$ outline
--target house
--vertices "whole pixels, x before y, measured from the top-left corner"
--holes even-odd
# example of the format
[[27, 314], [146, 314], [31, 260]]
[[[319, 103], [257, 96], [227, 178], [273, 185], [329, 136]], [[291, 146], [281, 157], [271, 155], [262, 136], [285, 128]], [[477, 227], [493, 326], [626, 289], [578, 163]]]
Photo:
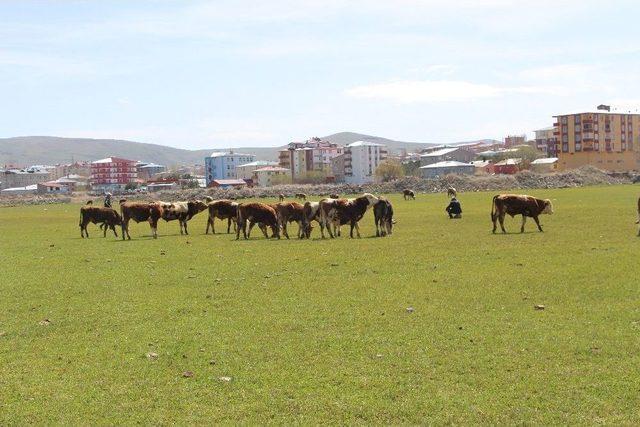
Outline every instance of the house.
[[14, 195], [31, 194], [35, 194], [37, 191], [37, 184], [33, 184], [28, 186], [7, 188], [0, 191], [0, 194], [5, 195]]
[[237, 179], [217, 179], [210, 182], [208, 186], [210, 187], [231, 188], [241, 188], [247, 185], [247, 183], [245, 180]]
[[387, 149], [385, 145], [366, 141], [357, 141], [346, 146], [344, 150], [344, 170], [345, 182], [352, 184], [361, 184], [373, 182], [375, 179], [375, 171], [380, 164], [387, 158]]
[[290, 169], [277, 166], [267, 166], [255, 170], [252, 180], [254, 184], [260, 187], [268, 187], [274, 185], [290, 183], [291, 181], [291, 173]]
[[553, 157], [549, 158], [542, 158], [534, 160], [531, 164], [531, 170], [541, 173], [548, 173], [557, 171], [558, 165], [558, 158]]
[[517, 173], [520, 169], [522, 161], [520, 158], [509, 158], [511, 159], [506, 159], [499, 162], [494, 165], [494, 169], [496, 174], [513, 174]]
[[494, 165], [491, 161], [485, 160], [475, 160], [477, 161], [473, 161], [469, 162], [475, 167], [475, 175], [491, 174], [494, 173]]
[[51, 182], [37, 183], [37, 194], [62, 194], [71, 192], [70, 187], [62, 183], [55, 181], [49, 181]]
[[147, 184], [147, 191], [152, 192], [154, 192], [164, 190], [174, 190], [179, 188], [178, 183], [175, 181], [171, 182], [152, 182]]
[[8, 170], [0, 170], [0, 190], [11, 188], [18, 188], [36, 185], [40, 182], [44, 182], [49, 181], [52, 177], [50, 170], [38, 170], [34, 169], [26, 170], [10, 169]]
[[256, 161], [236, 166], [236, 174], [235, 178], [240, 179], [252, 179], [254, 174], [254, 170], [269, 166], [278, 166], [278, 162], [269, 161], [261, 160]]
[[152, 163], [148, 163], [138, 162], [136, 166], [138, 178], [145, 181], [149, 180], [158, 175], [166, 171], [166, 166]]
[[243, 165], [255, 161], [255, 155], [251, 154], [234, 153], [233, 151], [227, 152], [213, 152], [210, 156], [205, 158], [205, 176], [208, 187], [215, 180], [232, 180], [236, 179], [236, 167], [239, 165]]
[[469, 163], [465, 163], [451, 160], [449, 161], [444, 161], [423, 166], [420, 167], [423, 177], [427, 179], [441, 177], [451, 174], [466, 175], [475, 175], [475, 166]]
[[136, 182], [137, 176], [136, 161], [115, 157], [110, 157], [98, 160], [91, 163], [91, 171], [90, 182], [93, 189], [101, 191], [114, 191], [123, 190], [128, 183]]
[[460, 147], [449, 147], [421, 154], [420, 157], [421, 165], [424, 166], [450, 160], [463, 163], [467, 163], [474, 159], [477, 156], [474, 152], [466, 148]]

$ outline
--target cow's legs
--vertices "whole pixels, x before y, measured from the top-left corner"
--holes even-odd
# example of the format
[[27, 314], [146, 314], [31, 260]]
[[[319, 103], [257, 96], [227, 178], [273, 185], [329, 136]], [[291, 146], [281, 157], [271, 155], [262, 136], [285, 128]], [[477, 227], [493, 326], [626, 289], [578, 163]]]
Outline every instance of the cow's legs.
[[526, 221], [526, 217], [523, 213], [522, 218], [521, 233], [524, 233], [524, 230]]
[[502, 212], [501, 211], [498, 215], [498, 219], [503, 233], [506, 233], [506, 230], [504, 226], [504, 222], [505, 214]]
[[157, 228], [158, 220], [153, 218], [149, 218], [149, 222], [153, 238], [156, 239], [157, 239]]
[[492, 214], [491, 218], [492, 218], [493, 227], [492, 232], [493, 233], [495, 234], [497, 227], [497, 214]]
[[355, 221], [355, 227], [358, 239], [359, 238], [361, 238], [361, 236], [359, 230], [359, 225], [357, 221]]
[[[107, 231], [110, 227], [107, 223], [103, 223], [100, 228], [103, 230], [103, 237], [106, 238], [106, 233]], [[104, 225], [104, 228], [102, 228], [102, 225]]]
[[127, 235], [129, 240], [131, 239], [128, 231], [129, 219], [127, 218], [123, 218], [122, 224], [121, 226], [122, 236], [122, 240], [126, 240], [125, 239]]
[[118, 237], [115, 226], [113, 223], [110, 227], [111, 227], [112, 231], [113, 231], [116, 238]]
[[281, 225], [282, 232], [286, 239], [289, 239], [289, 237], [287, 229], [287, 223], [285, 220]]
[[187, 224], [188, 226], [188, 222], [186, 219], [184, 222], [184, 226], [183, 224], [185, 233], [187, 235], [189, 234], [188, 231]]
[[540, 232], [543, 232], [543, 230], [539, 221], [539, 220], [538, 216], [534, 216], [533, 218], [536, 223], [537, 226]]

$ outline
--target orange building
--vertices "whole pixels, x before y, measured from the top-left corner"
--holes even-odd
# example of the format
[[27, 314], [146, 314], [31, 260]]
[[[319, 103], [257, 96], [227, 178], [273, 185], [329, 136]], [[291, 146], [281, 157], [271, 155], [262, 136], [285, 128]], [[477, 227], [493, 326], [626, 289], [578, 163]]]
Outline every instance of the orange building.
[[602, 170], [615, 171], [640, 170], [640, 114], [618, 113], [605, 110], [555, 116], [554, 133], [556, 140], [555, 154], [558, 159], [558, 170], [563, 170], [576, 168], [586, 165], [592, 165]]

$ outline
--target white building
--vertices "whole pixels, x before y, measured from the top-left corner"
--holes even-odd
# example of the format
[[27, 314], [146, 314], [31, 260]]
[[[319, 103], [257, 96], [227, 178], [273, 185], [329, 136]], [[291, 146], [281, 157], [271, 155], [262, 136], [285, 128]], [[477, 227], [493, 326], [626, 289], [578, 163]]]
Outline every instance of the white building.
[[269, 161], [260, 160], [236, 166], [236, 179], [253, 179], [253, 172], [258, 169], [269, 166], [278, 166], [278, 162]]
[[236, 175], [236, 166], [255, 161], [255, 155], [249, 154], [235, 153], [231, 151], [227, 152], [215, 152], [211, 154], [211, 156], [205, 158], [205, 176], [208, 187], [214, 180], [229, 179], [235, 179]]
[[267, 166], [265, 167], [254, 170], [253, 175], [253, 180], [256, 185], [260, 187], [268, 187], [273, 185], [289, 183], [291, 182], [291, 171], [290, 169], [277, 166]]
[[381, 162], [387, 158], [387, 150], [385, 145], [363, 141], [357, 141], [346, 146], [344, 152], [344, 176], [345, 182], [355, 184], [361, 184], [375, 181], [375, 171]]

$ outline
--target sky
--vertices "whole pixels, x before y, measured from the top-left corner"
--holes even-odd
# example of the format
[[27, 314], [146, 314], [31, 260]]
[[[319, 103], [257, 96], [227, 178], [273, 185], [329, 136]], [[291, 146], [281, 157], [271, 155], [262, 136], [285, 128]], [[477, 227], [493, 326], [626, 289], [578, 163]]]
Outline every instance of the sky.
[[448, 0], [294, 1], [84, 0], [0, 0], [0, 137], [44, 135], [125, 139], [190, 149], [253, 146], [275, 146], [342, 131], [351, 131], [406, 141], [444, 143], [488, 138], [501, 139], [508, 134], [531, 134], [534, 129], [552, 126], [554, 114], [593, 109], [602, 103], [640, 112], [640, 2], [628, 0], [597, 1], [585, 0]]

